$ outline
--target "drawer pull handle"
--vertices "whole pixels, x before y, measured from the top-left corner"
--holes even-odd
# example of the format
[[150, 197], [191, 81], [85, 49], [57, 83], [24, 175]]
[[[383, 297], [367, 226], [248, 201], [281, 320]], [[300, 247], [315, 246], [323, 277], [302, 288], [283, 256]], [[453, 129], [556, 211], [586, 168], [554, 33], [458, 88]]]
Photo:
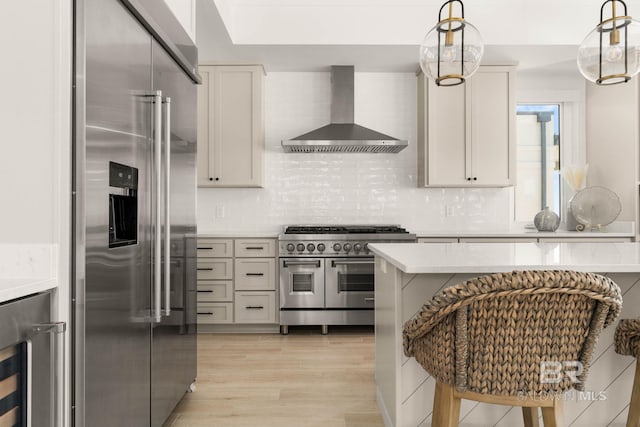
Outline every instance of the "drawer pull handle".
[[265, 248], [262, 246], [258, 247], [246, 247], [247, 250], [262, 250]]
[[264, 306], [245, 306], [245, 309], [264, 309]]
[[197, 312], [198, 315], [214, 315], [214, 313], [212, 312]]
[[264, 273], [246, 273], [246, 276], [264, 276]]
[[365, 297], [364, 300], [366, 302], [374, 302], [375, 300], [375, 298], [373, 297]]
[[213, 271], [213, 268], [197, 268], [197, 271]]
[[197, 250], [213, 250], [213, 247], [197, 247]]
[[198, 293], [214, 293], [214, 290], [197, 290]]

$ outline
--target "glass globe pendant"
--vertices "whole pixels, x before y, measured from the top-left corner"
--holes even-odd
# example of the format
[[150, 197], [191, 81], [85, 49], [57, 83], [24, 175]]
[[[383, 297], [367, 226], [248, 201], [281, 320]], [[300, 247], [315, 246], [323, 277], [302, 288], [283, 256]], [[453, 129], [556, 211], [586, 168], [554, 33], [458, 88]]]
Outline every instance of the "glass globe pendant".
[[[441, 7], [439, 13], [439, 21], [426, 35], [420, 47], [420, 66], [425, 75], [434, 80], [438, 86], [452, 86], [461, 84], [478, 70], [484, 50], [484, 45], [479, 32], [474, 26], [464, 19], [464, 6], [460, 0], [450, 0]], [[460, 7], [460, 17], [453, 16], [453, 3], [458, 3]], [[448, 5], [448, 18], [442, 19], [442, 11]]]
[[[600, 15], [600, 23], [587, 36], [578, 49], [577, 61], [579, 70], [586, 79], [600, 85], [609, 85], [627, 82], [640, 71], [640, 63], [638, 59], [640, 42], [640, 23], [628, 16], [626, 4], [621, 0], [607, 0], [602, 5]], [[605, 6], [611, 2], [611, 18], [604, 19]], [[624, 15], [618, 16], [616, 12], [616, 3], [621, 3], [624, 8]]]

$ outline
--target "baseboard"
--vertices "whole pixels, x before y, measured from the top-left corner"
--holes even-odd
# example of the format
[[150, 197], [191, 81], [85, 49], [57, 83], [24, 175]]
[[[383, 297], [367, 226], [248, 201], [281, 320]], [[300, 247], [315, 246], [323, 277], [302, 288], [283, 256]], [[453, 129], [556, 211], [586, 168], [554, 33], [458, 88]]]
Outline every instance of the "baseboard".
[[280, 332], [280, 326], [271, 324], [264, 325], [260, 324], [228, 324], [224, 325], [198, 325], [198, 333], [200, 334], [231, 333], [270, 333], [274, 334]]

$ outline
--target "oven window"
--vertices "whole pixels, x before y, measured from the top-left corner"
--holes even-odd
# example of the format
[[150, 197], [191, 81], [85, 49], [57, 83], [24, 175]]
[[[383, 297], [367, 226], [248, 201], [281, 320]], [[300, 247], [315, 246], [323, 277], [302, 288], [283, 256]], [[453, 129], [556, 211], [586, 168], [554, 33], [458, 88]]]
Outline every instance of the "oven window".
[[292, 275], [292, 279], [291, 283], [292, 289], [290, 290], [294, 293], [307, 292], [313, 292], [313, 287], [314, 273], [296, 273]]
[[338, 292], [374, 292], [374, 274], [342, 273], [338, 272]]
[[5, 426], [22, 427], [26, 426], [26, 343], [22, 343], [17, 345], [0, 350], [0, 426]]

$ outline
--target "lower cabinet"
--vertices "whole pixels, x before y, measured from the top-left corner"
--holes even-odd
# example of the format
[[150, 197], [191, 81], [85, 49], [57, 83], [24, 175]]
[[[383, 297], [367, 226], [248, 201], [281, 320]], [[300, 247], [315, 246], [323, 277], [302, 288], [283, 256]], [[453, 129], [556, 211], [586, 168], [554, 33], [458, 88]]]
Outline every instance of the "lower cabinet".
[[229, 328], [233, 325], [240, 325], [244, 328], [251, 325], [277, 326], [279, 309], [276, 305], [277, 297], [277, 270], [276, 253], [277, 243], [275, 239], [230, 239], [198, 238], [198, 246], [204, 248], [198, 252], [197, 278], [198, 325], [203, 325], [202, 332], [212, 331], [212, 325], [226, 325], [221, 328]]
[[244, 292], [235, 292], [234, 306], [235, 310], [235, 323], [275, 323], [276, 319], [275, 314], [275, 291], [266, 291], [262, 292], [250, 291]]
[[225, 324], [233, 323], [233, 304], [231, 303], [198, 302], [197, 307], [197, 320], [198, 324]]

